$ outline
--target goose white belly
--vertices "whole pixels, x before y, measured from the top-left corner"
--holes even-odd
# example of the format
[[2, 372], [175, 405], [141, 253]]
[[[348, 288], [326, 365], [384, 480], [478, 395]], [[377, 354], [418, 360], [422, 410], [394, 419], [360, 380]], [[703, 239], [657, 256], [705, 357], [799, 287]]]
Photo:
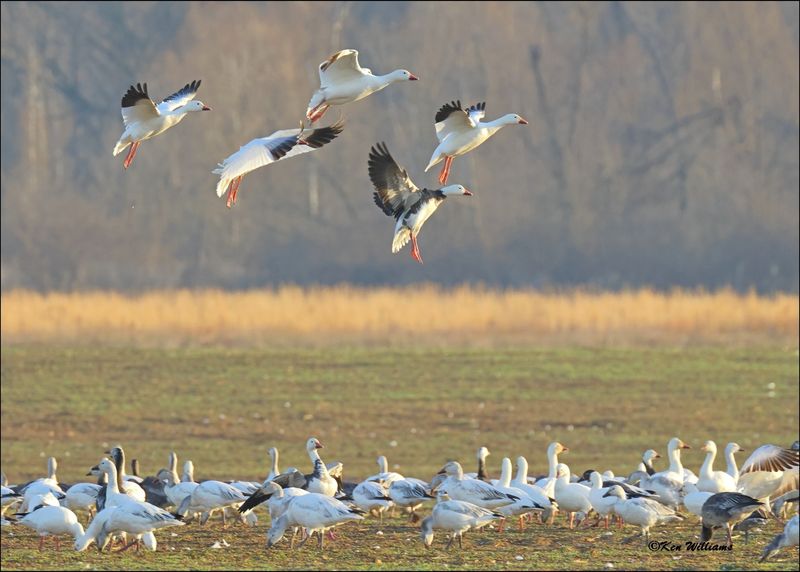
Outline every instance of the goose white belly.
[[314, 531], [327, 529], [350, 520], [362, 520], [361, 516], [351, 512], [347, 506], [333, 498], [318, 494], [310, 494], [293, 497], [286, 512], [290, 520], [308, 529], [309, 533]]
[[368, 76], [362, 76], [364, 77], [341, 84], [324, 86], [321, 90], [325, 98], [327, 104], [339, 105], [358, 101], [388, 86], [388, 84], [380, 85], [375, 82]]
[[702, 516], [702, 507], [708, 498], [714, 494], [714, 493], [702, 491], [698, 491], [687, 494], [683, 499], [683, 503], [687, 510], [691, 513], [698, 516]]
[[493, 134], [493, 130], [486, 128], [481, 128], [462, 132], [454, 132], [449, 135], [440, 143], [439, 152], [444, 155], [453, 156], [459, 156], [465, 154], [479, 146], [489, 138]]
[[136, 141], [143, 141], [157, 136], [178, 123], [187, 115], [185, 114], [163, 115], [129, 125], [125, 130], [129, 139]]
[[745, 494], [757, 499], [763, 499], [775, 492], [782, 482], [784, 471], [756, 471], [749, 472], [739, 476], [738, 483], [738, 489]]
[[408, 227], [416, 235], [424, 224], [432, 215], [441, 203], [443, 199], [431, 199], [426, 201], [416, 212], [411, 213], [407, 216], [398, 219], [395, 229], [395, 234], [400, 231], [403, 227]]
[[579, 511], [588, 512], [592, 507], [589, 497], [590, 489], [584, 485], [573, 483], [568, 483], [561, 486], [557, 480], [555, 487], [555, 499], [560, 509], [570, 512], [577, 512]]

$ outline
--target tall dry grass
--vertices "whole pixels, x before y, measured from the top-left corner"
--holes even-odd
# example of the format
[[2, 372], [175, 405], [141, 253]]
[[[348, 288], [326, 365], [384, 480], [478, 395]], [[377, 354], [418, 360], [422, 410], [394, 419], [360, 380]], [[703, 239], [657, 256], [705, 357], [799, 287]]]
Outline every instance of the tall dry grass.
[[645, 288], [614, 293], [576, 290], [550, 293], [531, 290], [494, 290], [471, 286], [448, 289], [432, 285], [397, 288], [362, 288], [346, 286], [310, 287], [284, 286], [276, 289], [233, 292], [215, 290], [193, 291], [154, 291], [135, 296], [112, 292], [58, 293], [45, 294], [16, 290], [2, 294], [2, 343], [98, 341], [148, 343], [275, 343], [300, 340], [319, 342], [349, 341], [387, 343], [490, 341], [529, 340], [622, 341], [766, 339], [797, 343], [798, 333], [798, 295], [760, 296], [754, 293], [742, 294], [726, 289], [715, 292], [675, 290], [664, 293]]

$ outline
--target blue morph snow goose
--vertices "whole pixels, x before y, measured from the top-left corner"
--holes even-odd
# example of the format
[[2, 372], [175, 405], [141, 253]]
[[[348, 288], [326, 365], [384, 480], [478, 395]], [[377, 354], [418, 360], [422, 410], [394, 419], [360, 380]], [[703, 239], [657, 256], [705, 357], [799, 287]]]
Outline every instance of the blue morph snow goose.
[[448, 196], [472, 196], [471, 192], [461, 185], [451, 185], [436, 189], [419, 189], [409, 177], [406, 171], [400, 168], [391, 155], [384, 143], [379, 143], [370, 150], [368, 162], [369, 176], [375, 189], [373, 196], [376, 204], [386, 215], [396, 219], [392, 249], [393, 254], [399, 252], [410, 240], [412, 245], [411, 256], [420, 263], [423, 263], [416, 237], [424, 224], [444, 201]]
[[319, 64], [319, 72], [320, 88], [312, 95], [307, 108], [306, 116], [312, 124], [320, 119], [331, 105], [342, 105], [360, 100], [398, 81], [414, 81], [419, 79], [408, 71], [403, 69], [399, 69], [385, 75], [374, 76], [369, 68], [362, 68], [358, 61], [358, 50], [344, 49], [335, 53], [326, 60]]
[[226, 207], [230, 208], [236, 201], [240, 184], [245, 175], [261, 167], [292, 157], [318, 149], [335, 139], [343, 130], [343, 123], [340, 121], [328, 127], [310, 130], [303, 127], [278, 131], [268, 136], [252, 140], [225, 159], [211, 173], [221, 175], [216, 188], [217, 197], [221, 197], [227, 193]]
[[121, 109], [125, 130], [115, 146], [112, 154], [116, 156], [129, 146], [131, 146], [123, 165], [126, 170], [131, 164], [142, 141], [152, 138], [177, 124], [190, 112], [208, 111], [212, 109], [200, 101], [193, 101], [202, 80], [196, 80], [166, 98], [160, 103], [156, 105], [148, 94], [147, 83], [131, 85], [123, 97], [121, 103]]
[[702, 507], [702, 524], [701, 541], [705, 542], [710, 540], [714, 529], [725, 526], [727, 533], [728, 545], [732, 545], [732, 529], [735, 524], [744, 520], [755, 510], [765, 504], [760, 501], [747, 495], [736, 492], [723, 492], [714, 494], [706, 500]]

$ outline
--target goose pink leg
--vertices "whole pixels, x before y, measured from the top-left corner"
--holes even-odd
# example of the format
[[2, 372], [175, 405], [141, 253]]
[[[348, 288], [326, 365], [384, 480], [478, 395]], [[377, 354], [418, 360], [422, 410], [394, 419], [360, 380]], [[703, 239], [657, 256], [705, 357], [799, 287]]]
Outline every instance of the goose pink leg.
[[133, 142], [125, 159], [123, 165], [126, 170], [131, 164], [135, 156], [139, 146], [140, 142]]
[[229, 185], [226, 205], [229, 209], [236, 202], [236, 198], [238, 193], [239, 186], [241, 182], [243, 176], [240, 176], [233, 179]]
[[451, 164], [454, 158], [449, 156], [444, 159], [445, 161], [442, 170], [440, 174], [439, 181], [442, 185], [446, 184], [448, 177], [449, 177]]
[[411, 254], [412, 258], [413, 258], [421, 264], [423, 264], [423, 259], [422, 261], [421, 255], [415, 235], [412, 232], [411, 237], [412, 247]]
[[325, 104], [321, 104], [322, 106], [315, 110], [312, 115], [309, 119], [311, 123], [314, 123], [321, 119], [326, 112], [329, 108], [329, 105]]

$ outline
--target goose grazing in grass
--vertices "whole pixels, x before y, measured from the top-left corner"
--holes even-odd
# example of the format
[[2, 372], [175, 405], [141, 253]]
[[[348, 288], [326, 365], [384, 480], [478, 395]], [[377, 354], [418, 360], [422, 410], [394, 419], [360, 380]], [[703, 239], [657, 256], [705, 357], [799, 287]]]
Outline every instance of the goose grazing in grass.
[[[519, 488], [511, 486], [511, 479], [512, 467], [511, 460], [506, 457], [502, 460], [501, 467], [501, 476], [495, 486], [502, 492], [519, 497], [519, 499], [513, 503], [495, 508], [495, 512], [501, 513], [504, 517], [510, 517], [515, 516], [519, 517], [519, 529], [523, 531], [523, 516], [536, 510], [548, 510], [551, 506], [549, 499], [540, 497], [538, 503], [525, 492]], [[498, 532], [502, 532], [505, 523], [505, 519], [500, 523]]]
[[723, 492], [714, 494], [702, 505], [702, 524], [701, 541], [706, 542], [710, 540], [714, 529], [725, 526], [727, 533], [728, 546], [732, 546], [732, 529], [735, 524], [744, 520], [755, 510], [764, 505], [764, 503], [747, 495], [736, 492]]
[[617, 502], [614, 506], [614, 511], [627, 523], [641, 527], [641, 533], [628, 538], [624, 542], [630, 542], [638, 536], [642, 536], [649, 540], [649, 529], [659, 523], [677, 522], [683, 520], [681, 516], [676, 514], [674, 510], [652, 499], [640, 497], [628, 500], [623, 488], [614, 484], [604, 496], [617, 498]]
[[26, 513], [17, 513], [18, 518], [16, 522], [36, 531], [40, 535], [39, 550], [43, 550], [44, 540], [46, 536], [50, 535], [54, 536], [57, 551], [60, 547], [58, 535], [69, 534], [75, 539], [83, 535], [84, 531], [75, 514], [70, 510], [64, 507], [56, 506], [39, 505], [30, 512]]
[[193, 101], [202, 81], [196, 80], [166, 98], [160, 103], [156, 105], [148, 94], [147, 83], [131, 85], [123, 97], [121, 103], [121, 109], [125, 130], [115, 146], [112, 154], [116, 156], [130, 145], [130, 149], [123, 163], [125, 170], [130, 166], [142, 141], [152, 138], [177, 124], [190, 112], [210, 111], [212, 109], [200, 101]]
[[417, 522], [419, 518], [415, 511], [427, 500], [435, 499], [428, 491], [417, 479], [405, 479], [393, 480], [388, 490], [388, 495], [397, 506], [409, 509], [411, 514], [411, 523]]
[[782, 533], [777, 534], [765, 549], [759, 561], [763, 562], [776, 553], [782, 548], [796, 546], [800, 543], [800, 518], [796, 513], [786, 524]]
[[709, 440], [701, 447], [701, 451], [706, 451], [706, 457], [701, 467], [698, 481], [696, 485], [699, 490], [712, 493], [725, 492], [731, 492], [736, 490], [736, 479], [724, 471], [713, 471], [713, 463], [717, 452], [717, 448], [714, 441]]
[[485, 102], [476, 104], [467, 109], [462, 109], [460, 101], [454, 101], [442, 106], [435, 115], [435, 129], [439, 144], [433, 153], [425, 171], [426, 172], [444, 159], [445, 162], [438, 181], [443, 185], [447, 183], [453, 159], [474, 149], [483, 143], [505, 126], [516, 124], [529, 124], [526, 120], [516, 114], [507, 114], [495, 120], [487, 122], [480, 121], [485, 117]]
[[744, 494], [765, 501], [768, 510], [771, 510], [769, 497], [774, 495], [781, 487], [786, 472], [796, 470], [800, 462], [798, 450], [784, 448], [775, 445], [767, 444], [756, 449], [744, 463], [739, 471], [738, 490]]
[[[348, 521], [364, 519], [359, 510], [352, 509], [340, 501], [329, 496], [317, 493], [309, 493], [302, 495], [296, 495], [289, 501], [288, 506], [283, 514], [273, 522], [268, 534], [267, 549], [273, 546], [282, 538], [288, 526], [301, 526], [307, 529], [308, 535], [301, 545], [305, 543], [316, 531], [319, 535], [319, 549], [323, 548], [323, 532]], [[281, 496], [285, 494], [282, 488], [273, 481], [265, 487], [264, 496], [266, 500], [273, 495]]]
[[501, 514], [464, 501], [446, 499], [448, 495], [443, 495], [444, 500], [436, 504], [430, 516], [426, 517], [421, 524], [421, 537], [426, 548], [430, 548], [434, 539], [434, 529], [447, 530], [450, 536], [446, 549], [450, 548], [454, 540], [458, 539], [459, 548], [463, 549], [462, 538], [463, 532], [472, 529], [478, 529], [489, 524], [495, 520], [506, 518]]
[[492, 479], [489, 478], [486, 466], [486, 459], [490, 454], [489, 450], [484, 445], [477, 450], [478, 469], [477, 473], [468, 473], [464, 475], [469, 478], [476, 478], [482, 481], [491, 483]]
[[560, 509], [569, 512], [569, 528], [572, 529], [574, 525], [575, 513], [583, 513], [587, 514], [592, 508], [592, 504], [589, 498], [591, 489], [583, 484], [570, 482], [570, 469], [565, 463], [559, 463], [557, 467], [557, 477], [555, 485], [555, 499]]
[[383, 513], [393, 506], [393, 502], [384, 486], [379, 483], [372, 481], [365, 481], [358, 484], [353, 491], [351, 495], [354, 503], [362, 510], [373, 514], [377, 512], [379, 518], [379, 522], [382, 523]]
[[96, 515], [81, 538], [76, 538], [75, 547], [76, 551], [84, 551], [92, 541], [96, 542], [100, 552], [105, 547], [113, 534], [124, 533], [132, 535], [134, 539], [119, 551], [123, 551], [135, 545], [138, 552], [140, 541], [144, 541], [145, 547], [152, 551], [156, 550], [156, 541], [152, 531], [162, 528], [185, 525], [175, 515], [148, 503], [131, 502], [118, 506], [105, 508]]
[[463, 467], [458, 462], [450, 461], [437, 474], [447, 474], [445, 481], [440, 485], [439, 489], [445, 492], [454, 500], [459, 500], [471, 503], [483, 508], [492, 509], [519, 501], [521, 497], [511, 494], [505, 493], [491, 484], [475, 479], [464, 478]]
[[268, 136], [251, 140], [237, 151], [223, 160], [211, 173], [221, 176], [216, 188], [217, 197], [221, 197], [227, 193], [226, 207], [230, 208], [235, 204], [242, 179], [247, 174], [261, 167], [318, 149], [335, 139], [343, 130], [343, 123], [340, 121], [328, 127], [316, 129], [307, 129], [303, 127], [278, 131]]
[[331, 105], [342, 105], [360, 100], [396, 82], [403, 81], [415, 81], [419, 79], [407, 70], [399, 69], [383, 76], [375, 76], [369, 69], [361, 67], [358, 61], [358, 51], [351, 49], [345, 49], [337, 52], [319, 65], [319, 73], [320, 87], [312, 96], [308, 105], [306, 116], [311, 123], [318, 121], [325, 113]]
[[368, 163], [369, 176], [375, 189], [373, 196], [376, 204], [386, 215], [394, 217], [396, 222], [391, 252], [398, 253], [410, 240], [412, 245], [411, 255], [418, 263], [423, 263], [417, 240], [421, 228], [448, 196], [472, 196], [471, 192], [461, 185], [450, 185], [435, 190], [419, 189], [409, 177], [406, 171], [400, 168], [391, 155], [383, 142], [371, 148]]

